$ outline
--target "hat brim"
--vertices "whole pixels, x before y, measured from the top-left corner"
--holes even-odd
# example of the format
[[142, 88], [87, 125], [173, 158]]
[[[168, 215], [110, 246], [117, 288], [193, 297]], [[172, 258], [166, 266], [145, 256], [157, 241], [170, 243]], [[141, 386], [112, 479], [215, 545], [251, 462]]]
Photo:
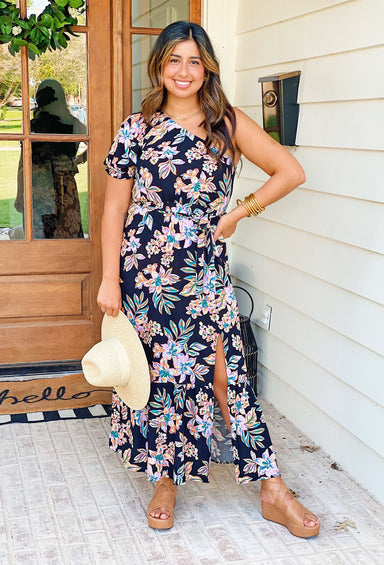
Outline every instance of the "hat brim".
[[117, 317], [104, 315], [101, 330], [101, 336], [102, 340], [106, 339], [111, 336], [116, 337], [122, 344], [126, 350], [130, 361], [129, 378], [128, 384], [123, 386], [116, 386], [115, 389], [122, 401], [130, 408], [136, 410], [141, 410], [147, 405], [150, 393], [150, 376], [148, 362], [140, 339], [135, 329], [127, 317], [120, 310]]

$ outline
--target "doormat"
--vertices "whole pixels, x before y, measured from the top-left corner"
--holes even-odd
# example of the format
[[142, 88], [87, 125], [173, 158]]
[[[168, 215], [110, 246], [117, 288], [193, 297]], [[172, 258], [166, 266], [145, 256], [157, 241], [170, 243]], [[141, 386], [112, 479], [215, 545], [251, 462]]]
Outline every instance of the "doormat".
[[3, 415], [39, 413], [78, 409], [98, 405], [111, 405], [112, 388], [93, 387], [85, 379], [82, 373], [57, 377], [17, 381], [0, 381], [0, 416]]
[[74, 409], [55, 410], [43, 412], [34, 412], [22, 414], [0, 414], [0, 426], [4, 424], [15, 423], [49, 422], [56, 420], [79, 419], [110, 417], [111, 413], [111, 404], [99, 404], [94, 406]]

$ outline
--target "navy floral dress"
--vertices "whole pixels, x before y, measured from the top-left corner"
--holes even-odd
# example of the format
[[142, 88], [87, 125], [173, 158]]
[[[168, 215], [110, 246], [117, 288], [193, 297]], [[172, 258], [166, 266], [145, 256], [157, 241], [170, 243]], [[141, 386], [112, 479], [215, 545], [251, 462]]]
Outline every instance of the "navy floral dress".
[[[230, 280], [225, 241], [213, 241], [213, 232], [220, 216], [224, 214], [231, 196], [234, 170], [230, 157], [225, 155], [219, 163], [208, 153], [202, 139], [184, 129], [163, 112], [157, 112], [146, 125], [140, 112], [129, 116], [124, 122], [114, 140], [105, 162], [107, 171], [111, 176], [123, 179], [134, 178], [131, 201], [126, 220], [121, 250], [121, 289], [124, 309], [143, 343], [149, 362], [151, 378], [151, 393], [148, 405], [142, 410], [130, 410], [114, 392], [113, 398], [110, 443], [112, 449], [121, 453], [124, 465], [131, 469], [145, 472], [150, 480], [155, 481], [164, 476], [171, 477], [176, 485], [189, 480], [208, 482], [210, 461], [234, 461], [237, 481], [243, 483], [279, 475], [267, 427], [251, 386], [247, 382], [236, 299]], [[228, 404], [231, 420], [231, 434], [227, 430], [213, 394], [215, 351], [219, 334], [223, 340], [228, 378]]]

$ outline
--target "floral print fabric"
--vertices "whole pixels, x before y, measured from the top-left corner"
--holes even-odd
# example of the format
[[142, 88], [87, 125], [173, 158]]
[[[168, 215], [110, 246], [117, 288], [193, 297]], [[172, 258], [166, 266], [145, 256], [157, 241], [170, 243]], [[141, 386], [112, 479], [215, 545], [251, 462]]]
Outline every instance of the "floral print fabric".
[[[219, 163], [206, 149], [203, 140], [184, 129], [160, 111], [152, 116], [150, 124], [145, 123], [141, 114], [133, 114], [125, 120], [113, 142], [105, 163], [107, 172], [114, 177], [124, 179], [135, 178], [121, 248], [121, 283], [123, 306], [143, 343], [149, 363], [151, 378], [151, 393], [148, 405], [142, 410], [131, 410], [114, 393], [110, 440], [110, 448], [121, 453], [125, 465], [132, 469], [145, 472], [150, 480], [156, 481], [162, 476], [169, 476], [177, 485], [189, 480], [208, 481], [210, 461], [229, 460], [229, 452], [236, 467], [237, 481], [244, 483], [277, 475], [278, 471], [268, 431], [262, 413], [247, 379], [240, 330], [238, 307], [230, 279], [225, 241], [213, 241], [213, 233], [219, 217], [224, 214], [231, 196], [234, 171], [230, 157], [225, 155]], [[231, 420], [231, 434], [224, 428], [222, 416], [215, 403], [213, 392], [215, 355], [218, 336], [222, 338], [226, 360], [228, 383], [228, 404]]]

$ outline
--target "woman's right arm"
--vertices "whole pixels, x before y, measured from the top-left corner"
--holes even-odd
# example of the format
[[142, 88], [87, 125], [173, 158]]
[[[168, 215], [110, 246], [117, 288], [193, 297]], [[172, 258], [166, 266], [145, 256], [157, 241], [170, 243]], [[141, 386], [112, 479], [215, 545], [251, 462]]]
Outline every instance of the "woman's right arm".
[[125, 219], [130, 202], [133, 183], [133, 179], [124, 180], [108, 176], [105, 197], [101, 236], [102, 252], [103, 275], [97, 298], [97, 302], [101, 309], [108, 315], [117, 316], [121, 308], [120, 269], [120, 253]]

